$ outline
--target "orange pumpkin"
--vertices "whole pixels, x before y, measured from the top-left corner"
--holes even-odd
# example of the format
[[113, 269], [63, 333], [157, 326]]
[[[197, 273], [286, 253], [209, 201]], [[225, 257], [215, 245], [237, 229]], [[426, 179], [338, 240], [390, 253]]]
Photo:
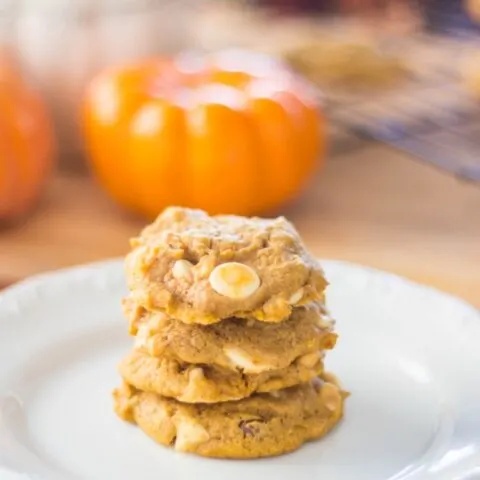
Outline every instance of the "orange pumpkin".
[[314, 98], [306, 84], [277, 61], [259, 54], [235, 51], [220, 53], [203, 57], [185, 53], [173, 59], [153, 59], [136, 64], [106, 70], [93, 80], [86, 94], [84, 122], [86, 141], [93, 167], [100, 181], [112, 197], [124, 206], [152, 217], [165, 207], [174, 204], [204, 209], [211, 213], [253, 214], [270, 209], [294, 197], [314, 170], [318, 160], [323, 159], [325, 142], [325, 124]]
[[16, 67], [6, 54], [2, 53], [0, 57], [0, 221], [11, 220], [26, 213], [34, 204], [53, 165], [54, 151], [54, 134], [52, 124], [42, 101], [38, 95], [26, 84]]
[[465, 6], [468, 13], [471, 19], [475, 22], [480, 23], [480, 0], [465, 0]]

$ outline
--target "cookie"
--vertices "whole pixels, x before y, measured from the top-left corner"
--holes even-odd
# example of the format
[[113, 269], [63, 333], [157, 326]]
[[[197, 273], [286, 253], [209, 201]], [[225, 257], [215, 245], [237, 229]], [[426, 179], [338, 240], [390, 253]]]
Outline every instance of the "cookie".
[[288, 318], [294, 306], [303, 305], [316, 300], [322, 300], [327, 283], [318, 261], [307, 251], [294, 227], [282, 217], [271, 220], [230, 216], [209, 217], [204, 211], [172, 207], [167, 209], [131, 243], [133, 248], [126, 260], [126, 272], [128, 285], [137, 302], [150, 311], [163, 311], [169, 315], [186, 323], [212, 324], [229, 317], [252, 318], [266, 322], [279, 322]]
[[135, 345], [144, 349], [152, 356], [171, 358], [184, 363], [217, 365], [231, 370], [241, 370], [245, 373], [260, 373], [265, 371], [286, 368], [298, 357], [311, 353], [334, 348], [337, 336], [333, 331], [334, 323], [327, 315], [321, 304], [312, 303], [306, 306], [295, 308], [291, 316], [287, 321], [278, 323], [268, 323], [251, 320], [232, 318], [210, 325], [187, 324], [169, 317], [163, 313], [150, 313], [130, 299], [126, 299], [123, 304], [126, 317], [129, 321], [130, 333], [136, 336]]
[[295, 69], [299, 71], [315, 84], [337, 89], [341, 88], [350, 90], [375, 89], [394, 86], [408, 77], [408, 70], [400, 58], [384, 52], [379, 49], [374, 44], [367, 42], [344, 42], [326, 38], [299, 45], [284, 54], [286, 60]]
[[321, 352], [311, 353], [297, 359], [286, 368], [251, 374], [210, 365], [182, 363], [172, 359], [153, 357], [140, 349], [135, 349], [120, 363], [119, 370], [122, 378], [128, 383], [142, 390], [159, 394], [166, 397], [172, 397], [182, 402], [193, 403], [211, 403], [237, 400], [251, 395], [256, 392], [267, 392], [293, 386], [310, 380], [322, 372], [323, 368], [323, 356]]
[[239, 401], [211, 405], [205, 404], [185, 404], [150, 393], [140, 391], [126, 384], [114, 392], [115, 410], [122, 419], [135, 423], [148, 435], [160, 444], [172, 447], [178, 451], [189, 452], [208, 457], [235, 458], [252, 458], [279, 455], [296, 449], [306, 442], [323, 436], [336, 425], [342, 416], [345, 394], [336, 384], [316, 378], [311, 382], [269, 394], [258, 394]]

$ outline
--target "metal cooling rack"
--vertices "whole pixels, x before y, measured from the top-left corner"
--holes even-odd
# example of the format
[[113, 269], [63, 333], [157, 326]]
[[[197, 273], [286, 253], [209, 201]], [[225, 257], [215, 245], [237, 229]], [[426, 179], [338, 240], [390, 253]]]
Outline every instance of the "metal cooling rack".
[[327, 92], [328, 113], [337, 131], [344, 130], [360, 138], [381, 141], [465, 179], [480, 182], [480, 101], [476, 101], [466, 89], [460, 74], [462, 63], [475, 56], [480, 63], [480, 41], [477, 37], [457, 38], [423, 34], [401, 43], [401, 55], [412, 68], [411, 78], [389, 91], [357, 94]]

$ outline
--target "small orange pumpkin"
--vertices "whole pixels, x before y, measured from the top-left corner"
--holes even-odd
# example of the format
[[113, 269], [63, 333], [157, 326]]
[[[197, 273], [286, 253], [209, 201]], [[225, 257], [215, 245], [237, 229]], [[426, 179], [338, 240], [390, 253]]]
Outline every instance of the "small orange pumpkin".
[[268, 210], [294, 197], [314, 170], [317, 161], [323, 158], [325, 142], [325, 124], [309, 87], [279, 62], [259, 54], [239, 51], [203, 56], [184, 54], [172, 59], [157, 59], [106, 70], [93, 80], [86, 94], [84, 122], [86, 141], [94, 170], [108, 193], [122, 205], [151, 217], [155, 216], [165, 207], [172, 204], [200, 208], [212, 213], [228, 213], [249, 215]]
[[53, 127], [46, 108], [41, 99], [25, 82], [15, 65], [6, 53], [2, 52], [0, 56], [0, 221], [11, 220], [26, 213], [34, 204], [52, 167], [54, 158], [55, 144]]
[[465, 0], [465, 7], [471, 19], [475, 22], [480, 23], [480, 0]]

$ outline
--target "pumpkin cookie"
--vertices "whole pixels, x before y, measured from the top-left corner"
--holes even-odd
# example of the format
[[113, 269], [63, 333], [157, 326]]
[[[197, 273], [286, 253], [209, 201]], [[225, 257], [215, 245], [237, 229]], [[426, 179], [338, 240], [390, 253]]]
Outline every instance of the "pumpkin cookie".
[[249, 374], [216, 366], [182, 363], [172, 359], [153, 357], [140, 349], [135, 349], [120, 363], [119, 370], [122, 377], [126, 382], [142, 390], [159, 394], [166, 397], [172, 397], [182, 402], [193, 403], [213, 403], [240, 399], [251, 395], [256, 392], [267, 392], [292, 386], [311, 380], [323, 371], [323, 356], [321, 352], [310, 353], [297, 359], [286, 368]]
[[241, 370], [245, 373], [259, 373], [288, 367], [296, 358], [311, 353], [333, 348], [337, 337], [333, 330], [334, 322], [327, 316], [322, 304], [312, 303], [306, 306], [295, 308], [290, 318], [284, 322], [276, 323], [268, 323], [251, 320], [232, 318], [210, 325], [187, 324], [169, 317], [163, 313], [151, 313], [139, 306], [131, 299], [126, 298], [123, 305], [126, 317], [129, 321], [130, 333], [136, 336], [135, 345], [144, 349], [153, 356], [175, 359], [183, 363], [206, 364], [223, 367], [230, 370]]
[[126, 384], [114, 392], [115, 410], [122, 419], [135, 423], [148, 435], [160, 444], [173, 447], [177, 451], [190, 452], [209, 457], [240, 458], [251, 458], [277, 455], [295, 450], [307, 441], [322, 437], [337, 424], [343, 413], [343, 405], [346, 394], [335, 384], [316, 378], [310, 382], [299, 386], [266, 394], [257, 394], [243, 400], [212, 405], [200, 404], [193, 405], [185, 404], [150, 393], [142, 392]]
[[367, 43], [348, 43], [325, 39], [298, 46], [292, 50], [285, 53], [286, 60], [295, 68], [315, 84], [330, 88], [359, 89], [375, 89], [392, 86], [407, 78], [408, 74], [407, 68], [399, 58], [385, 53], [377, 49], [375, 45]]
[[327, 283], [318, 261], [307, 251], [294, 227], [282, 217], [271, 220], [230, 216], [209, 217], [204, 211], [172, 207], [166, 210], [132, 242], [133, 251], [126, 258], [126, 269], [128, 285], [137, 302], [150, 311], [162, 311], [186, 323], [212, 324], [229, 317], [253, 318], [265, 322], [279, 322], [288, 318], [294, 306], [303, 305], [315, 300], [321, 300]]

